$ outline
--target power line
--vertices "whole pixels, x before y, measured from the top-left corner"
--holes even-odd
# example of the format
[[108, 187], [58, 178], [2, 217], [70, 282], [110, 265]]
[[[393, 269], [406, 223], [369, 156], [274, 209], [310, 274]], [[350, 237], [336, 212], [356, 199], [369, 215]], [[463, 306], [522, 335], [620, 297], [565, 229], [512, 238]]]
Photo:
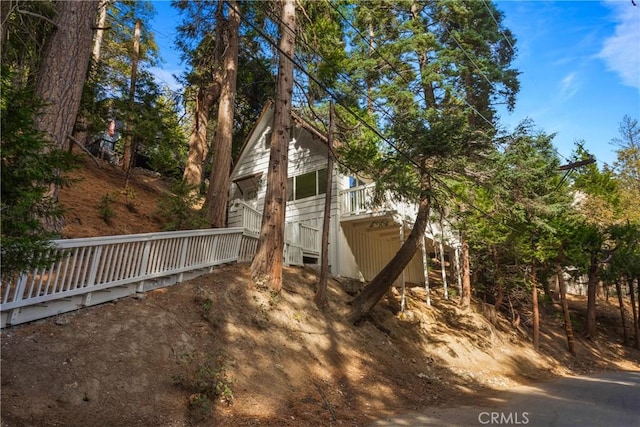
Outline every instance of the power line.
[[[382, 55], [376, 47], [371, 44], [370, 43], [370, 47], [393, 71], [409, 85], [411, 84], [402, 73], [398, 71], [396, 67]], [[329, 4], [342, 18], [352, 29], [354, 29], [361, 39], [367, 44], [367, 39], [357, 27], [350, 22], [334, 4], [330, 2]], [[425, 96], [424, 100], [426, 106], [428, 105], [427, 101]]]
[[[498, 31], [509, 46], [511, 50], [513, 55], [517, 54], [515, 48], [502, 29], [491, 9], [486, 1], [487, 0], [481, 0], [487, 11], [494, 22]], [[568, 161], [570, 160], [563, 155], [554, 147], [555, 153], [560, 157]]]
[[[383, 105], [379, 103], [374, 99], [356, 83], [354, 83], [349, 75], [333, 68], [337, 76], [342, 78], [342, 80], [337, 80], [347, 85], [359, 95], [363, 97], [369, 102], [377, 107], [376, 111], [382, 114], [388, 119], [392, 121], [397, 119], [391, 115]], [[291, 29], [287, 23], [281, 21], [279, 17], [271, 15], [267, 12], [268, 16], [279, 24], [286, 26], [291, 32]], [[315, 49], [308, 44], [304, 39], [299, 39], [306, 47], [309, 51], [313, 52]], [[300, 67], [301, 71], [309, 76], [310, 72], [303, 70], [301, 66]], [[321, 87], [326, 90], [326, 87], [322, 86]]]
[[334, 93], [287, 53], [281, 50], [277, 44], [259, 28], [250, 21], [237, 9], [232, 5], [227, 3], [229, 7], [233, 8], [245, 22], [261, 35], [268, 42], [277, 49], [280, 54], [285, 56], [289, 60], [320, 87], [327, 92], [331, 98], [335, 100], [337, 104], [341, 105], [344, 109], [366, 127], [373, 132], [383, 141], [395, 150], [399, 154], [424, 173], [429, 173], [424, 168], [408, 155], [401, 150], [392, 142], [382, 135], [379, 130], [364, 120], [363, 120], [350, 108], [342, 103], [339, 98]]
[[502, 30], [501, 26], [500, 25], [493, 14], [485, 0], [482, 0], [483, 3], [488, 12], [492, 19], [495, 23], [498, 30], [500, 32], [504, 39], [510, 47], [512, 51], [513, 54], [515, 54], [515, 49], [511, 42]]
[[[463, 47], [458, 42], [443, 22], [442, 24], [443, 28], [448, 32], [460, 48], [470, 60], [479, 72], [487, 81], [492, 89], [494, 88], [492, 84], [486, 76], [473, 60]], [[462, 96], [458, 91], [452, 90], [458, 97], [460, 99], [495, 130], [498, 131], [495, 127], [495, 125], [466, 100], [466, 97]], [[411, 83], [407, 80], [403, 74], [398, 71], [396, 67], [381, 54], [377, 48], [373, 47], [374, 52], [401, 78], [411, 87]], [[330, 3], [331, 7], [345, 20], [350, 27], [354, 29], [360, 38], [366, 43], [367, 39], [358, 28], [357, 28], [334, 6]], [[424, 100], [426, 106], [428, 104], [425, 96]]]
[[[434, 176], [407, 154], [401, 150], [392, 142], [382, 135], [379, 130], [364, 120], [350, 108], [342, 103], [340, 99], [332, 91], [309, 72], [299, 63], [287, 53], [280, 49], [277, 43], [256, 26], [249, 20], [233, 5], [227, 3], [229, 7], [233, 9], [245, 22], [257, 32], [282, 55], [292, 62], [292, 64], [305, 74], [328, 94], [336, 103], [340, 105], [357, 120], [370, 130], [384, 142], [395, 150], [400, 155], [422, 172], [426, 174], [439, 183], [446, 190], [451, 194], [456, 194], [452, 189], [441, 180]], [[504, 225], [487, 213], [467, 200], [462, 196], [458, 194], [456, 196], [461, 198], [470, 206], [495, 222], [499, 224]]]
[[[487, 123], [492, 128], [498, 133], [498, 130], [493, 123], [480, 112], [477, 108], [467, 101], [466, 97], [456, 90], [451, 88], [451, 92], [453, 93], [475, 113]], [[411, 87], [412, 83], [408, 81], [404, 75], [390, 62], [373, 46], [374, 50], [383, 61], [391, 67], [391, 69]], [[330, 3], [330, 5], [343, 19], [348, 24], [354, 29], [362, 40], [366, 43], [367, 41], [366, 37], [354, 26], [348, 20], [343, 14]], [[474, 62], [474, 65], [478, 71], [487, 81], [493, 90], [494, 87], [479, 67]], [[277, 17], [269, 15], [271, 19], [273, 19], [286, 27], [291, 31], [292, 29], [287, 25], [289, 24], [283, 22]], [[396, 119], [387, 113], [385, 108], [380, 108], [377, 110], [392, 120]], [[368, 100], [375, 104], [376, 103], [369, 95], [358, 92]], [[458, 43], [458, 45], [469, 58], [473, 62], [466, 50]], [[449, 32], [448, 28], [443, 23], [443, 27]], [[309, 48], [308, 44], [304, 41], [303, 43]], [[354, 85], [350, 83], [346, 83], [353, 87]], [[425, 97], [425, 105], [428, 105]], [[458, 42], [454, 37], [454, 41]]]

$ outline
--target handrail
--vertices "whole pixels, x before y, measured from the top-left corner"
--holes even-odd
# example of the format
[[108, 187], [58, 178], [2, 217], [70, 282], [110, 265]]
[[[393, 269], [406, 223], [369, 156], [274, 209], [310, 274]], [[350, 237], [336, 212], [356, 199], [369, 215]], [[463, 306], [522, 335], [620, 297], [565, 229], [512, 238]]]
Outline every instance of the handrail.
[[370, 212], [372, 207], [373, 193], [374, 183], [361, 186], [353, 187], [347, 190], [340, 191], [341, 209], [342, 214], [357, 214]]
[[54, 252], [62, 253], [62, 258], [46, 267], [3, 279], [0, 290], [1, 304], [0, 313], [34, 305], [162, 277], [177, 275], [180, 282], [184, 273], [238, 260], [239, 251], [243, 228], [237, 228], [195, 230], [58, 240], [53, 240]]
[[[320, 242], [320, 228], [300, 222], [287, 222], [285, 225], [285, 242], [289, 245], [300, 248], [305, 252], [313, 254], [319, 254]], [[242, 223], [245, 235], [255, 238], [259, 237], [262, 220], [262, 213], [247, 204], [241, 200], [236, 200], [234, 203], [241, 208]], [[299, 259], [297, 256], [292, 259]], [[286, 253], [284, 258], [287, 259]]]
[[341, 211], [341, 215], [357, 215], [378, 212], [383, 212], [396, 211], [398, 206], [398, 202], [392, 202], [391, 192], [385, 192], [384, 197], [381, 204], [376, 204], [374, 200], [374, 193], [375, 183], [368, 184], [359, 186], [340, 191]]
[[320, 229], [317, 227], [302, 223], [299, 223], [299, 227], [300, 231], [299, 236], [301, 246], [304, 251], [315, 253], [319, 253], [320, 245], [319, 239], [320, 237]]
[[262, 213], [247, 204], [244, 201], [238, 200], [234, 202], [242, 208], [242, 225], [246, 234], [257, 237], [259, 235], [262, 223]]

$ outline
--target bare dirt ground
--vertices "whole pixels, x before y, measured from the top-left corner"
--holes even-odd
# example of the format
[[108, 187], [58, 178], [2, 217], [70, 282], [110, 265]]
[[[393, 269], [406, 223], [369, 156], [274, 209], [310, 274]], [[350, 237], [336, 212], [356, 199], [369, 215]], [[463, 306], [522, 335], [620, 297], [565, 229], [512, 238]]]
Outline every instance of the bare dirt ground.
[[[578, 356], [567, 355], [559, 307], [553, 303], [543, 307], [541, 353], [533, 352], [526, 324], [517, 331], [503, 317], [492, 323], [479, 313], [482, 303], [476, 301], [473, 310], [462, 312], [453, 300], [444, 300], [437, 291], [431, 308], [424, 306], [425, 289], [409, 287], [406, 314], [396, 313], [399, 295], [389, 296], [376, 307], [371, 319], [356, 327], [344, 321], [351, 296], [344, 291], [344, 280], [330, 280], [330, 306], [322, 312], [312, 302], [318, 275], [312, 268], [286, 268], [283, 293], [276, 295], [254, 286], [246, 264], [233, 264], [216, 269], [212, 274], [168, 288], [28, 324], [1, 330], [1, 426], [309, 426], [365, 426], [380, 418], [401, 412], [465, 404], [476, 404], [518, 384], [527, 384], [562, 375], [620, 369], [640, 370], [640, 352], [622, 347], [618, 308], [604, 300], [598, 304], [600, 334], [596, 342], [578, 341]], [[158, 195], [168, 187], [161, 179], [138, 173], [134, 177], [135, 213], [126, 207], [124, 197], [116, 197], [114, 222], [109, 226], [99, 217], [97, 206], [105, 193], [118, 194], [124, 183], [124, 175], [106, 165], [100, 170], [88, 159], [83, 170], [74, 174], [83, 180], [61, 193], [61, 201], [69, 208], [65, 238], [156, 231], [160, 225], [155, 212]], [[571, 301], [574, 319], [579, 323], [585, 306], [584, 298], [574, 297]]]

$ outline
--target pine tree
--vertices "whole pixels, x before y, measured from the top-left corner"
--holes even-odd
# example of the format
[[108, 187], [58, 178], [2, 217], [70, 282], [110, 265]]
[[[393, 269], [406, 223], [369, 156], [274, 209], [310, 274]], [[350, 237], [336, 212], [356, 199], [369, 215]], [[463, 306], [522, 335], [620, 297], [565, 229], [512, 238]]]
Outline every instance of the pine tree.
[[[443, 179], [464, 176], [470, 160], [491, 148], [495, 114], [494, 103], [500, 99], [512, 107], [518, 87], [517, 72], [509, 67], [513, 56], [513, 36], [500, 24], [502, 17], [490, 2], [472, 2], [456, 3], [440, 1], [424, 2], [407, 1], [391, 5], [385, 2], [357, 2], [354, 11], [357, 27], [352, 60], [354, 74], [364, 78], [363, 86], [368, 88], [368, 95], [360, 104], [365, 106], [368, 100], [382, 127], [386, 145], [367, 167], [361, 164], [353, 169], [378, 171], [376, 179], [401, 198], [417, 204], [419, 209], [412, 231], [397, 254], [389, 263], [353, 301], [350, 319], [357, 322], [373, 307], [408, 263], [418, 247], [426, 226], [433, 198], [447, 189]], [[347, 147], [349, 159], [366, 159], [364, 153], [373, 149], [364, 142]]]
[[289, 132], [291, 117], [291, 103], [293, 87], [293, 64], [291, 60], [294, 54], [296, 21], [294, 0], [281, 0], [281, 17], [279, 50], [280, 54], [272, 135], [265, 201], [261, 229], [256, 254], [251, 265], [251, 271], [255, 282], [261, 284], [266, 284], [275, 292], [280, 292], [282, 285], [282, 272], [284, 248], [284, 230], [286, 206], [288, 157]]
[[75, 166], [74, 158], [49, 141], [44, 134], [36, 130], [33, 119], [42, 107], [33, 94], [32, 88], [16, 86], [14, 77], [7, 67], [3, 66], [2, 70], [0, 98], [1, 157], [1, 232], [2, 240], [0, 260], [3, 278], [35, 268], [48, 265], [56, 259], [50, 255], [51, 244], [50, 239], [56, 236], [44, 228], [41, 219], [45, 217], [56, 219], [60, 217], [62, 213], [55, 200], [47, 196], [50, 185], [62, 185], [67, 182], [61, 175]]
[[[239, 6], [236, 1], [230, 1], [225, 26], [224, 51], [221, 70], [221, 90], [218, 108], [218, 117], [214, 147], [214, 160], [210, 177], [210, 183], [206, 199], [207, 215], [213, 228], [226, 227], [226, 219], [228, 200], [229, 177], [231, 169], [231, 164], [233, 137], [233, 130], [238, 62], [240, 14]], [[217, 43], [223, 43], [220, 39]]]

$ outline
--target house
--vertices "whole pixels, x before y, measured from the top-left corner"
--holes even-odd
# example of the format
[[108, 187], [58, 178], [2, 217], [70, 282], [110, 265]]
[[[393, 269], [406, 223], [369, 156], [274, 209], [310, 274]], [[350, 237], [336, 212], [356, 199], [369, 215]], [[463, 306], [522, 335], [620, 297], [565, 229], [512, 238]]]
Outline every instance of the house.
[[[329, 235], [329, 270], [331, 274], [360, 280], [370, 281], [397, 252], [404, 236], [410, 232], [417, 210], [416, 206], [386, 201], [382, 206], [374, 207], [371, 202], [373, 183], [334, 170], [331, 197], [331, 215]], [[288, 200], [286, 206], [285, 247], [285, 262], [289, 264], [319, 264], [321, 234], [323, 223], [328, 152], [326, 135], [294, 112], [289, 147], [288, 184]], [[231, 174], [229, 192], [228, 227], [242, 226], [245, 230], [241, 257], [248, 262], [255, 253], [260, 227], [265, 195], [274, 109], [270, 102], [265, 107], [243, 147]], [[437, 254], [444, 253], [446, 258], [457, 261], [458, 243], [445, 229], [445, 239], [437, 224], [431, 224], [425, 235], [426, 251], [418, 251], [399, 280], [418, 284], [425, 283], [425, 262], [427, 255], [438, 263], [442, 260]], [[451, 267], [449, 277], [455, 277], [454, 265], [458, 262], [445, 262]]]

